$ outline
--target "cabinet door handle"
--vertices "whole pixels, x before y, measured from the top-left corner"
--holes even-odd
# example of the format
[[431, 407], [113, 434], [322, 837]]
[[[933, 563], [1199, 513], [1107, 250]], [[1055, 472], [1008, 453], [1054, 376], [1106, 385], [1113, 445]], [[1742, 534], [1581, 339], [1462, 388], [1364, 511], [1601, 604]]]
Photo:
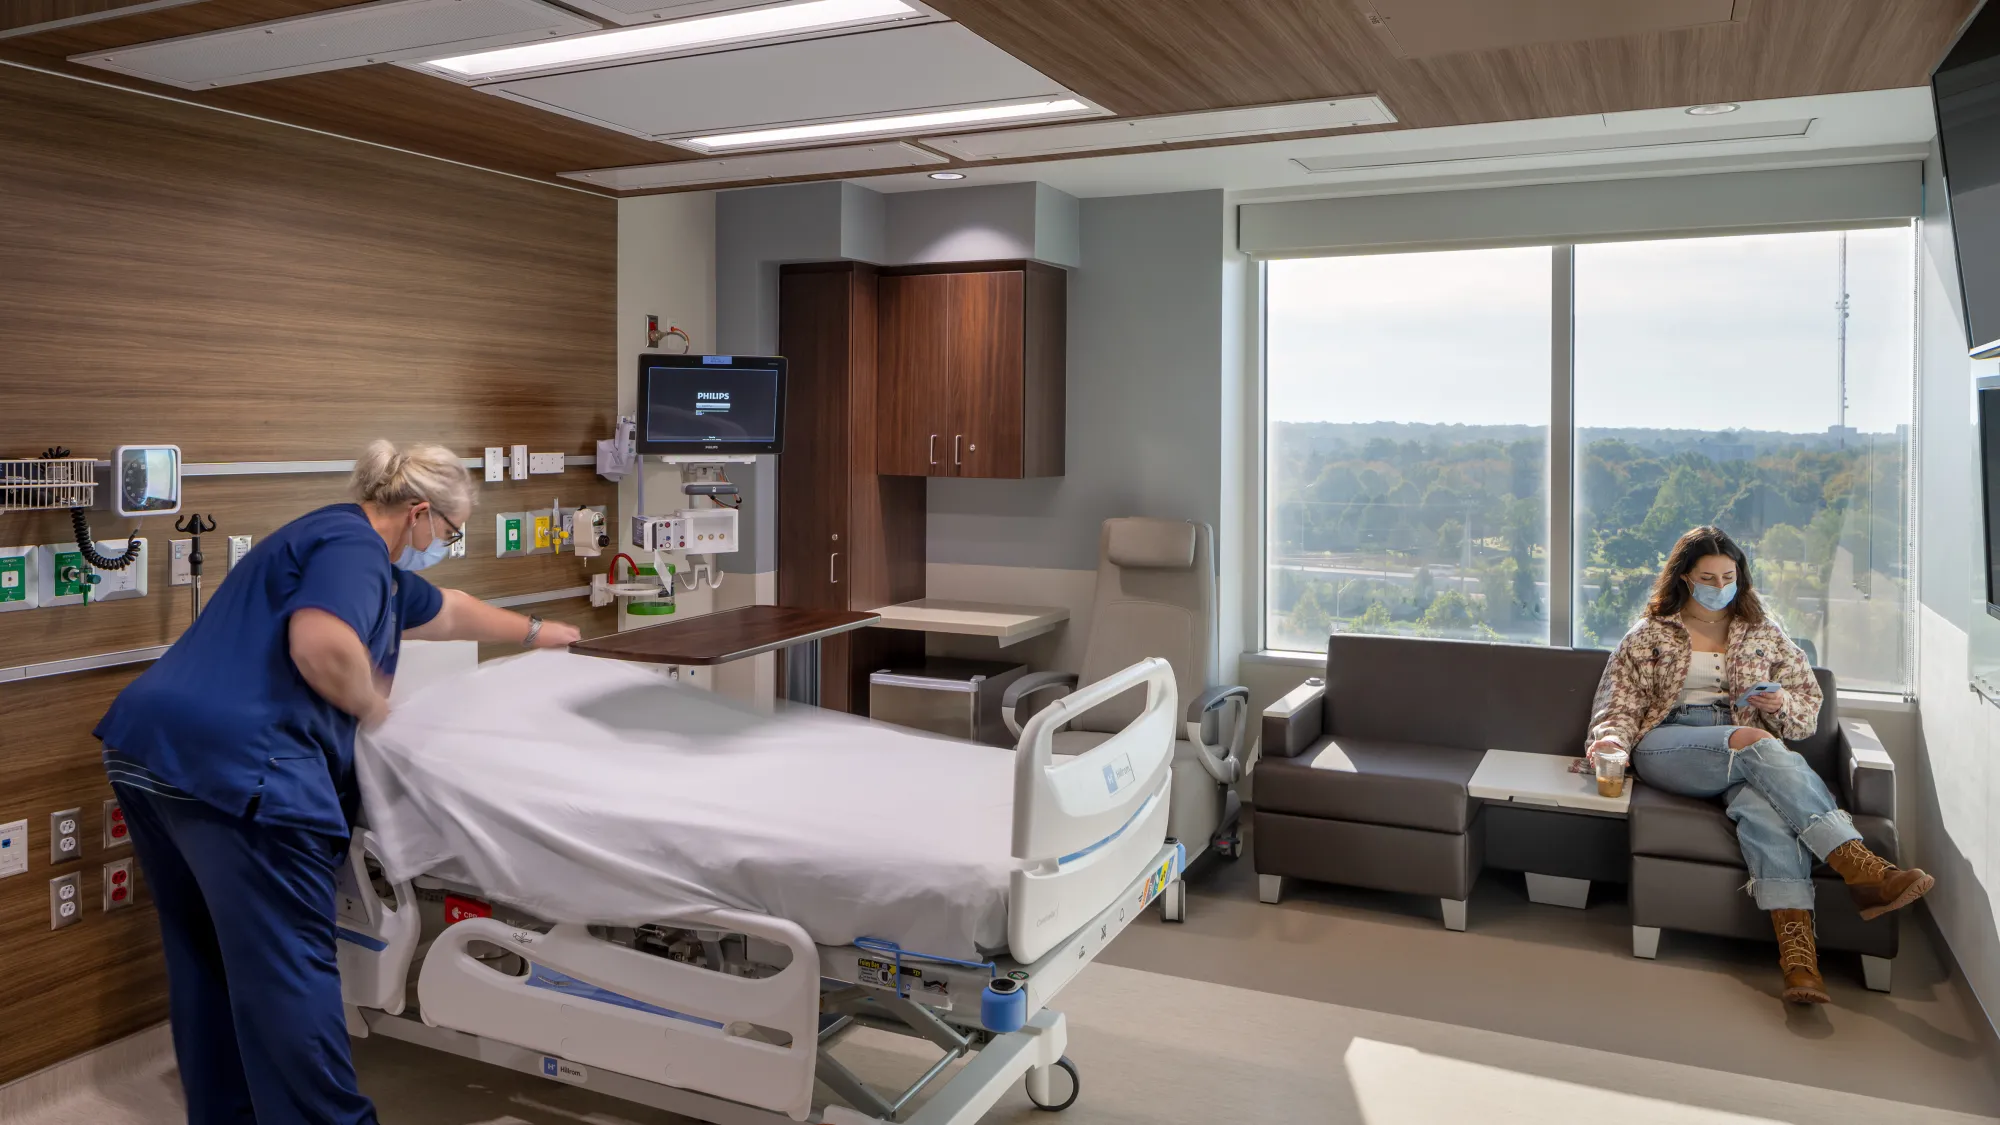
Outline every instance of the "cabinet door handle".
[[929, 464], [934, 466], [938, 464], [935, 447], [937, 440], [937, 434], [931, 434], [929, 440]]
[[839, 553], [834, 551], [829, 557], [829, 578], [830, 584], [838, 584], [838, 580], [836, 572], [836, 563]]
[[954, 466], [962, 466], [961, 446], [963, 439], [963, 435], [955, 435], [953, 444], [954, 458]]

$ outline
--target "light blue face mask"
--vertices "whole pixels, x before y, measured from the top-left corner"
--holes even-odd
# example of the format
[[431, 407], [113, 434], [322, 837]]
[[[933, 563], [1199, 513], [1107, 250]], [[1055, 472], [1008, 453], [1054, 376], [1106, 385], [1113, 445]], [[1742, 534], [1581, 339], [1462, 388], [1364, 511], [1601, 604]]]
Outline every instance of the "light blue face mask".
[[434, 519], [431, 526], [432, 538], [430, 545], [420, 552], [407, 544], [394, 565], [399, 569], [412, 572], [421, 571], [435, 565], [448, 557], [451, 545], [446, 538], [438, 533]]
[[1712, 612], [1719, 612], [1729, 607], [1733, 602], [1737, 592], [1737, 584], [1733, 581], [1719, 588], [1700, 583], [1690, 582], [1692, 596], [1703, 607]]

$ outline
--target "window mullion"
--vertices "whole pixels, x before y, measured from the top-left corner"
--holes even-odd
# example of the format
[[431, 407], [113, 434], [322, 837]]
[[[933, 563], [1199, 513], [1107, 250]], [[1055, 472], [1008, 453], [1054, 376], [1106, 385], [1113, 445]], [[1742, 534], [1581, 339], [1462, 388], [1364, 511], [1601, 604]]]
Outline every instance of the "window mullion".
[[1551, 354], [1551, 405], [1548, 460], [1548, 585], [1547, 608], [1550, 646], [1573, 647], [1577, 572], [1575, 505], [1574, 356], [1574, 312], [1575, 246], [1559, 245], [1552, 248]]

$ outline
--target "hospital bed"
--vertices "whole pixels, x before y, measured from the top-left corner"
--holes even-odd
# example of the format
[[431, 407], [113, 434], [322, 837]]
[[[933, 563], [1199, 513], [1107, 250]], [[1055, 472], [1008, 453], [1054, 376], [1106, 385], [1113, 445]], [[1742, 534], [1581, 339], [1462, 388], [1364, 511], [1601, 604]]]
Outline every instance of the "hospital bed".
[[[1180, 878], [1186, 852], [1166, 834], [1179, 703], [1170, 666], [1148, 659], [1053, 703], [1027, 722], [1015, 751], [965, 746], [814, 711], [755, 717], [695, 689], [674, 687], [643, 666], [537, 652], [419, 691], [357, 755], [368, 827], [358, 832], [341, 881], [337, 949], [351, 1033], [392, 1037], [707, 1121], [971, 1125], [1019, 1079], [1037, 1107], [1065, 1109], [1081, 1090], [1063, 1015], [1048, 1004], [1125, 927]], [[844, 1041], [864, 1027], [928, 1041], [936, 1061], [901, 1089], [877, 1089], [840, 1060]], [[1076, 716], [1130, 691], [1145, 698], [1136, 718], [1086, 753], [1056, 756], [1054, 734]], [[874, 776], [881, 800], [859, 801]], [[827, 831], [844, 810], [847, 831]]]

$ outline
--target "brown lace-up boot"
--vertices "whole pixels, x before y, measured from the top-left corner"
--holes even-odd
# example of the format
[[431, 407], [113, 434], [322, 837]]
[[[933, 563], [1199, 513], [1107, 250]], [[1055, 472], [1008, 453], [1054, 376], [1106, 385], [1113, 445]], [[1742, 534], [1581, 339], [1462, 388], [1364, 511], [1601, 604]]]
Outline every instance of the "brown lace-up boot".
[[1815, 931], [1811, 911], [1792, 909], [1772, 910], [1771, 915], [1780, 950], [1780, 962], [1784, 982], [1783, 1001], [1795, 1004], [1825, 1004], [1830, 1000], [1818, 968]]
[[1919, 869], [1902, 869], [1874, 854], [1858, 839], [1843, 844], [1827, 856], [1826, 863], [1842, 876], [1864, 920], [1872, 919], [1910, 904], [1932, 889], [1935, 879]]

